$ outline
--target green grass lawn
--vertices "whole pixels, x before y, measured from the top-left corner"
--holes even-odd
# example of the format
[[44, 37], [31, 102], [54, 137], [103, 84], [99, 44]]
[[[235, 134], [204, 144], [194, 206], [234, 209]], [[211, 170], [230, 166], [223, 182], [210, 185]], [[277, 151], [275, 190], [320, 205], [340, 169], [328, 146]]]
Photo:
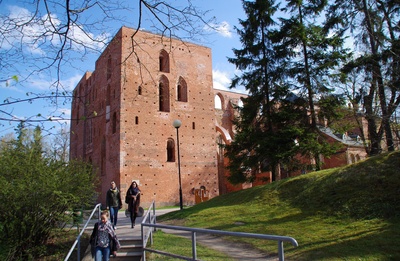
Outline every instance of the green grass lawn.
[[[188, 257], [192, 257], [192, 249], [191, 240], [181, 237], [165, 233], [159, 230], [154, 233], [153, 237], [154, 241], [150, 248], [155, 249], [159, 251], [164, 251], [173, 254], [182, 255]], [[232, 261], [235, 260], [230, 258], [224, 254], [202, 246], [199, 243], [196, 247], [197, 253], [197, 258], [207, 261]], [[149, 252], [146, 255], [146, 260], [161, 260], [165, 261], [170, 260], [177, 260], [176, 258]]]
[[[163, 215], [157, 220], [186, 226], [243, 232], [288, 236], [295, 238], [299, 244], [297, 248], [285, 243], [285, 256], [287, 260], [400, 260], [400, 151], [371, 158], [365, 161], [345, 167], [315, 172], [257, 187], [240, 191], [217, 197], [195, 206]], [[229, 240], [238, 240], [250, 243], [255, 247], [268, 253], [277, 255], [277, 242], [247, 239], [229, 238]]]
[[[288, 243], [284, 243], [286, 260], [324, 260], [328, 261], [341, 260], [351, 261], [372, 260], [400, 260], [400, 152], [382, 155], [345, 167], [315, 172], [236, 192], [216, 197], [206, 202], [157, 217], [157, 221], [187, 226], [232, 231], [288, 236], [295, 238], [300, 246], [294, 247]], [[77, 236], [77, 230], [55, 231], [53, 239], [43, 249], [45, 254], [38, 261], [63, 260]], [[163, 233], [158, 231], [154, 237], [153, 248], [191, 257], [190, 240]], [[268, 254], [277, 255], [277, 243], [263, 240], [227, 238], [229, 240], [243, 241]], [[198, 245], [198, 257], [204, 260], [229, 260], [229, 257]], [[149, 260], [173, 260], [153, 254], [149, 254]], [[0, 246], [0, 257], [7, 252], [4, 246]], [[70, 260], [75, 260], [76, 252]]]

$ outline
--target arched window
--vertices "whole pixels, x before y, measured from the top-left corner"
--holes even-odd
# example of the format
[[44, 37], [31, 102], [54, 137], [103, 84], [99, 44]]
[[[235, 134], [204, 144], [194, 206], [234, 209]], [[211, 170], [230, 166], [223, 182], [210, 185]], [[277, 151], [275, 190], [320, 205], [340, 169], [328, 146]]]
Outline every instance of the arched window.
[[350, 162], [351, 164], [356, 162], [354, 154], [350, 154]]
[[159, 110], [164, 112], [168, 112], [170, 111], [170, 107], [169, 88], [169, 83], [168, 79], [164, 76], [163, 75], [160, 79], [159, 86]]
[[167, 162], [175, 162], [175, 143], [173, 139], [171, 138], [170, 137], [167, 141]]
[[187, 102], [187, 85], [185, 80], [181, 77], [179, 77], [179, 79], [177, 89], [177, 99], [178, 101]]
[[215, 109], [222, 109], [222, 103], [221, 99], [219, 95], [215, 95]]
[[169, 55], [165, 50], [161, 50], [159, 57], [159, 68], [161, 72], [169, 73], [170, 71]]
[[110, 108], [111, 92], [111, 87], [108, 83], [106, 93], [106, 121], [107, 123], [110, 119], [110, 110], [111, 112]]
[[111, 68], [112, 66], [111, 61], [112, 63], [111, 56], [111, 55], [108, 56], [107, 65], [107, 79], [110, 79], [111, 78], [111, 74], [112, 68]]
[[106, 106], [109, 106], [110, 105], [111, 95], [111, 88], [110, 84], [107, 85], [106, 96]]
[[238, 106], [241, 108], [243, 108], [243, 102], [242, 98], [239, 98], [238, 102]]

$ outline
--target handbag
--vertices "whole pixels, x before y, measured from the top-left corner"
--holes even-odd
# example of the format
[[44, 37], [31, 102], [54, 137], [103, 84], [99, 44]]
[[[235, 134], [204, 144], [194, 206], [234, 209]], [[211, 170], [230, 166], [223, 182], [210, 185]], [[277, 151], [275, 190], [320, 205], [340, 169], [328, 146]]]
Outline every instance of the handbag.
[[[144, 209], [141, 207], [138, 208], [137, 217], [142, 217], [144, 213]], [[130, 217], [130, 212], [127, 208], [125, 211], [125, 215], [126, 217]]]

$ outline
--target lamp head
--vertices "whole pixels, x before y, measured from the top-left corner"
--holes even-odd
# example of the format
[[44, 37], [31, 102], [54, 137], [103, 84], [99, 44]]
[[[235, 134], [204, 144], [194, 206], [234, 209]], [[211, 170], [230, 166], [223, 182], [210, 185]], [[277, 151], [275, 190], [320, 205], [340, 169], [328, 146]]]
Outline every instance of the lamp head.
[[176, 128], [179, 128], [181, 125], [181, 121], [179, 120], [174, 120], [172, 125]]

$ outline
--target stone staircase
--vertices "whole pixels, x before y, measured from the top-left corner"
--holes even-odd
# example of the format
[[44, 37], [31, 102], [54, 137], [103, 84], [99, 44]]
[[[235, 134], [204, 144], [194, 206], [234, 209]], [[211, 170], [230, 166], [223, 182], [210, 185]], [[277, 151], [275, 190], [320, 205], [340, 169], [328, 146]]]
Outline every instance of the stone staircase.
[[120, 237], [119, 239], [121, 246], [122, 247], [118, 250], [117, 255], [115, 258], [110, 258], [110, 260], [123, 260], [140, 261], [142, 258], [142, 247], [143, 249], [142, 241], [140, 236], [136, 236], [134, 237]]
[[[116, 258], [112, 256], [111, 255], [110, 260], [115, 261], [121, 260], [140, 261], [142, 260], [142, 250], [143, 246], [142, 244], [141, 237], [140, 236], [136, 236], [134, 237], [120, 237], [119, 239], [121, 246], [122, 247], [118, 250]], [[91, 261], [95, 260], [91, 257], [90, 249], [90, 246], [89, 246], [84, 257], [83, 257], [82, 261]]]
[[[141, 237], [141, 226], [140, 226], [143, 217], [138, 217], [136, 220], [136, 225], [134, 229], [131, 228], [131, 224], [130, 219], [126, 216], [124, 211], [119, 211], [118, 216], [118, 223], [116, 233], [122, 247], [118, 250], [116, 258], [112, 257], [111, 256], [110, 261], [125, 260], [138, 261], [142, 260], [142, 249], [143, 247]], [[95, 223], [97, 222], [97, 217], [94, 217], [90, 223], [85, 231], [85, 233], [91, 234]], [[80, 261], [93, 261], [90, 251], [90, 245], [86, 251], [84, 256]], [[158, 210], [157, 215], [169, 212], [176, 209], [164, 209], [162, 210]], [[85, 224], [87, 219], [84, 216], [83, 224]]]

